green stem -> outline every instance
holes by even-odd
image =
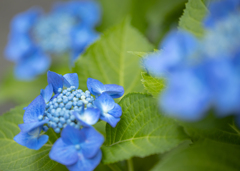
[[[130,160],[127,160],[128,170],[129,171],[134,171],[134,168],[132,159],[128,159]]]
[[[111,164],[107,165],[112,171],[121,171],[121,169],[115,164]]]

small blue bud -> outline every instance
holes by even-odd
[[[48,132],[47,131],[49,128],[45,125],[44,124],[43,128],[42,128],[44,132]]]
[[[69,101],[73,100],[74,96],[73,95],[69,95],[68,98]]]
[[[71,120],[69,118],[67,121],[67,124],[70,124],[71,122]]]
[[[69,119],[69,117],[70,117],[68,113],[65,113],[64,116],[65,119]]]
[[[63,127],[64,128],[68,125],[66,124],[64,124]]]
[[[51,126],[52,128],[56,128],[57,126],[57,124],[55,122],[51,122]]]
[[[67,88],[67,91],[70,92],[71,90],[71,88]]]
[[[54,120],[55,123],[59,122],[59,118],[57,117],[55,117]]]
[[[51,102],[50,100],[49,105],[52,105],[52,101]]]
[[[83,104],[83,102],[81,100],[77,102],[77,106],[82,106]]]
[[[53,109],[53,105],[51,104],[49,108],[49,109]]]
[[[71,109],[72,106],[72,102],[68,102],[65,107],[67,109]]]
[[[53,114],[57,111],[55,109],[51,109],[51,114]]]
[[[63,108],[64,107],[64,103],[60,103],[59,106],[61,108]]]
[[[63,125],[66,121],[62,116],[59,120]]]
[[[77,99],[78,98],[81,98],[81,94],[76,94]]]
[[[70,122],[70,124],[69,125],[74,127],[75,125],[75,123],[74,122]]]
[[[62,102],[62,98],[59,98],[58,96],[57,101],[58,103]]]
[[[67,92],[66,95],[67,96],[71,95],[71,93],[69,92]]]
[[[74,101],[78,101],[78,98],[74,97],[73,100]]]
[[[58,124],[58,128],[62,128],[63,127],[62,123],[59,122]]]
[[[61,93],[62,92],[62,88],[58,88],[58,93]]]
[[[53,105],[53,109],[54,107],[55,109],[58,107],[58,103],[55,102]]]
[[[71,86],[70,88],[71,90],[75,90],[77,88],[75,86]]]
[[[60,128],[57,128],[53,130],[57,133],[60,133]]]
[[[88,103],[87,106],[89,108],[93,107],[94,106],[90,103]]]
[[[55,97],[52,102],[53,104],[57,102],[57,99]]]
[[[70,118],[71,121],[74,121],[75,120],[75,116],[73,115],[71,115]]]
[[[63,96],[64,95],[68,92],[67,91],[66,89],[62,91]]]
[[[89,94],[90,96],[90,92],[91,91],[87,90],[86,89],[85,94]]]
[[[81,93],[84,92],[80,89],[78,89],[77,91],[76,89],[77,93]]]

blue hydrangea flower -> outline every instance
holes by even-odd
[[[5,55],[7,59],[16,63],[15,74],[17,79],[26,80],[30,80],[43,73],[50,67],[51,61],[48,55],[52,55],[57,56],[64,53],[69,55],[70,62],[72,65],[79,55],[92,43],[97,39],[99,34],[95,31],[95,27],[99,23],[101,16],[100,6],[94,1],[71,1],[69,2],[62,2],[54,5],[54,6],[50,13],[44,14],[39,8],[33,8],[14,17],[11,24],[11,29],[9,37],[9,41],[5,50]]]
[[[196,121],[202,119],[210,108],[214,107],[216,115],[220,117],[224,117],[233,114],[235,114],[237,119],[240,112],[239,101],[240,103],[240,79],[239,75],[240,67],[240,14],[239,9],[240,5],[240,1],[236,0],[223,0],[210,3],[209,9],[210,13],[206,18],[204,22],[206,27],[206,33],[202,39],[198,40],[189,35],[189,33],[182,33],[182,31],[175,33],[173,32],[169,34],[163,42],[166,48],[164,48],[157,54],[152,54],[148,56],[143,60],[143,64],[147,71],[152,75],[166,78],[167,82],[167,89],[161,94],[159,103],[162,110],[164,110],[168,115],[189,121]]]
[[[78,75],[76,73],[72,73],[61,75],[49,70],[47,76],[48,84],[45,89],[42,89],[39,96],[28,106],[24,108],[25,112],[23,118],[24,123],[19,125],[21,132],[13,138],[18,143],[31,149],[39,150],[48,141],[48,135],[43,135],[42,131],[46,132],[49,128],[54,130],[57,133],[61,133],[61,136],[54,144],[49,155],[51,159],[56,161],[66,166],[70,171],[91,171],[100,163],[102,155],[100,148],[104,141],[104,137],[91,126],[98,122],[101,119],[107,122],[114,128],[119,121],[122,111],[121,107],[116,103],[114,102],[113,97],[121,97],[123,94],[123,87],[111,84],[105,85],[96,80],[92,79],[88,83],[92,90],[97,89],[99,85],[101,85],[100,89],[97,96],[94,97],[89,90],[84,91],[78,89],[79,85]]]
[[[40,135],[40,134],[43,129],[43,125],[47,123],[48,121],[47,119],[42,121],[39,121],[38,117],[44,113],[45,107],[45,102],[42,96],[40,95],[26,108],[23,119],[24,123],[19,125],[21,132],[13,138],[18,143],[31,149],[37,150],[41,148],[48,140],[48,136],[46,135]]]
[[[99,81],[95,79],[89,78],[88,78],[87,82],[87,86],[90,92],[95,96],[99,96],[103,93],[107,93],[109,95],[113,98],[117,98],[121,97],[124,93],[124,88],[121,86],[114,84],[107,84],[105,85]]]
[[[89,171],[94,170],[95,167],[100,163],[102,155],[101,152],[100,148],[104,141],[104,137],[93,128],[91,127],[85,127],[80,130],[74,128],[70,126],[66,126],[68,127],[64,128],[61,134],[61,138],[58,139],[54,144],[51,150],[49,155],[51,159],[56,161],[62,164],[67,166],[67,168],[71,171]]]
[[[94,103],[97,108],[101,111],[100,119],[105,121],[111,125],[113,127],[115,127],[118,122],[120,121],[120,117],[122,114],[122,110],[120,106],[116,103],[115,102],[112,98],[112,97],[107,94],[108,93],[103,93],[96,99]]]

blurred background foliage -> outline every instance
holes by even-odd
[[[179,1],[171,0],[166,1],[164,0],[147,0],[149,1],[141,0],[98,0],[102,8],[102,18],[101,22],[97,28],[97,31],[101,33],[105,32],[109,28],[119,23],[127,17],[131,18],[131,22],[132,26],[136,28],[140,32],[157,48],[159,43],[167,31],[178,26],[179,18],[182,14],[185,7],[186,0],[177,0]],[[7,68],[4,73],[0,79],[0,113],[5,112],[8,108],[17,104],[30,102],[33,98],[37,96],[42,88],[44,88],[47,84],[46,74],[39,77],[33,81],[29,82],[23,81],[19,81],[14,78],[12,70],[13,70],[12,66]],[[63,54],[60,58],[53,58],[53,62],[50,70],[54,71],[60,74],[64,74],[70,72],[71,68],[65,63],[68,63],[68,56]],[[50,9],[52,4],[50,4],[47,9]],[[5,46],[7,41],[2,45]],[[3,61],[4,57],[0,60]],[[13,105],[7,105],[11,103]],[[10,23],[10,20],[7,22]],[[4,108],[1,106],[5,106]]]

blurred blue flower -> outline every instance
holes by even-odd
[[[168,115],[189,121],[196,121],[202,119],[210,108],[214,107],[216,115],[220,117],[224,117],[233,114],[237,116],[240,114],[240,109],[239,105],[240,99],[240,79],[239,75],[240,69],[240,13],[239,9],[240,5],[240,1],[236,0],[223,0],[221,1],[211,2],[209,6],[210,13],[206,18],[204,22],[206,27],[206,33],[202,39],[198,40],[188,33],[181,31],[175,31],[170,33],[164,40],[161,47],[163,48],[159,53],[147,55],[143,60],[143,66],[149,74],[160,77],[165,77],[167,81],[167,87],[164,92],[160,95],[160,106]]]
[[[68,126],[62,130],[61,136],[54,144],[51,150],[49,155],[51,159],[56,161],[62,164],[67,166],[67,168],[71,171],[89,171],[94,170],[95,167],[100,163],[102,155],[101,152],[100,148],[104,141],[104,137],[93,128],[91,127],[85,127],[80,130],[74,128],[70,126]]]
[[[99,23],[101,16],[100,6],[94,1],[70,1],[68,2],[63,2],[55,4],[50,13],[44,14],[39,8],[33,8],[14,17],[11,24],[11,29],[7,46],[5,50],[5,55],[7,59],[16,63],[15,75],[17,79],[24,80],[29,80],[33,79],[37,76],[44,73],[50,66],[51,61],[48,55],[52,55],[57,56],[61,54],[68,54],[71,65],[73,65],[78,56],[92,43],[97,39],[99,34],[95,31],[95,27]]]

